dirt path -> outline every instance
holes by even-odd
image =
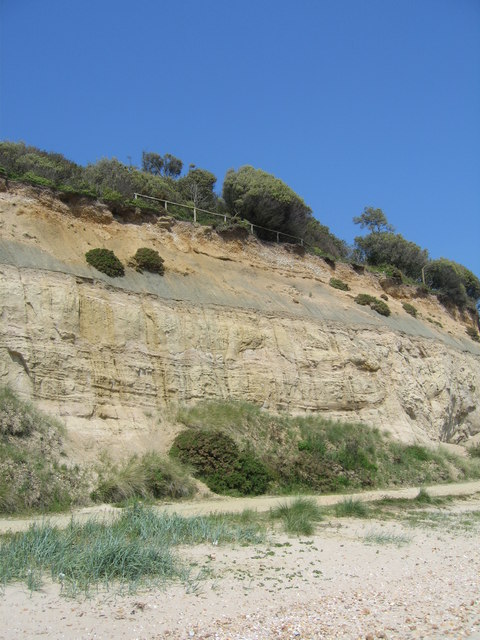
[[[221,496],[191,501],[158,504],[156,509],[170,513],[176,513],[184,516],[207,515],[211,513],[239,513],[246,509],[250,509],[260,512],[265,512],[281,503],[288,503],[293,501],[296,497],[268,496],[233,498]],[[55,515],[18,518],[0,518],[0,535],[10,532],[24,531],[34,522],[41,522],[46,520],[53,525],[60,527],[67,527],[72,518],[80,522],[85,521],[92,517],[96,517],[109,519],[119,514],[121,510],[110,505],[98,505]],[[413,499],[418,494],[420,486],[397,489],[384,489],[348,494],[315,495],[309,497],[315,500],[319,506],[330,506],[349,498],[353,498],[366,502],[376,501],[386,497],[395,498]],[[480,492],[480,480],[470,482],[435,485],[424,487],[430,495],[437,497],[444,496],[469,496]]]

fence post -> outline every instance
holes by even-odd
[[[299,239],[301,240],[301,246],[305,245],[304,244],[304,243],[303,239]]]
[[[279,235],[280,235],[278,231],[277,232],[277,243],[279,243]]]
[[[254,228],[253,224],[250,225],[251,232],[252,236],[254,233]]]
[[[193,210],[194,218],[194,222],[197,222],[197,219],[196,208],[195,206]]]
[[[168,211],[167,205],[167,201],[164,201],[164,205],[165,211]]]
[[[228,222],[227,221],[227,217],[225,214],[224,219],[224,223]]]
[[[137,193],[134,193],[134,198],[136,201],[138,194]]]

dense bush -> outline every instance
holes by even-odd
[[[425,277],[427,285],[436,292],[440,301],[447,305],[452,304],[461,309],[469,306],[469,300],[475,302],[480,296],[480,280],[470,271],[464,266],[449,260],[442,258],[438,260],[430,261],[425,269]]]
[[[391,312],[389,307],[385,302],[374,297],[368,294],[363,293],[356,296],[355,301],[358,304],[364,306],[368,306],[375,311],[380,314],[385,316],[389,316]]]
[[[407,302],[404,302],[402,305],[403,309],[409,314],[414,317],[417,317],[417,311],[416,307],[411,304]]]
[[[89,251],[85,254],[86,260],[93,267],[111,277],[115,277],[124,276],[124,268],[122,263],[116,256],[113,251],[102,248],[97,248]]]
[[[329,282],[329,285],[334,288],[345,291],[349,291],[350,289],[349,285],[341,280],[335,278],[331,278]]]
[[[427,264],[428,258],[428,252],[412,242],[407,240],[400,235],[389,232],[374,232],[366,236],[355,238],[355,245],[358,253],[365,262],[370,265],[391,265],[397,268],[407,276],[416,279],[420,279],[422,268]]]
[[[175,439],[171,449],[170,454],[185,463],[192,465],[200,478],[204,480],[211,490],[218,493],[249,495],[258,495],[265,492],[271,480],[271,474],[262,461],[251,452],[245,449],[241,450],[232,438],[223,432],[214,430],[202,431],[190,429],[180,433]]]
[[[146,271],[162,275],[164,274],[164,259],[160,257],[157,251],[150,248],[142,247],[137,250],[131,261],[136,270],[140,272]]]

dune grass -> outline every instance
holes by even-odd
[[[262,529],[251,523],[235,525],[220,517],[199,517],[185,518],[175,514],[171,515],[156,513],[150,508],[138,504],[124,510],[114,522],[107,523],[97,519],[92,519],[83,524],[72,521],[66,529],[60,529],[45,523],[32,525],[27,532],[5,536],[0,544],[0,584],[21,580],[31,589],[38,589],[47,575],[55,582],[59,582],[66,594],[88,593],[95,588],[108,588],[114,585],[127,585],[131,589],[152,580],[157,582],[169,579],[181,579],[189,573],[174,553],[174,547],[184,544],[215,543],[258,544],[264,540]]]
[[[336,517],[347,517],[368,518],[370,515],[370,513],[368,505],[361,501],[353,498],[348,498],[339,503],[335,505],[335,513]]]
[[[289,503],[284,502],[270,511],[270,516],[272,520],[282,520],[284,525],[285,531],[288,533],[300,535],[313,535],[316,523],[322,520],[322,511],[317,505],[314,500],[300,497]]]

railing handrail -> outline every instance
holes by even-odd
[[[201,212],[210,215],[224,218],[225,222],[227,218],[234,220],[235,218],[229,214],[225,213],[223,214],[206,210],[196,207],[196,205],[192,205],[181,203],[177,203],[172,201],[134,192],[134,200],[139,197],[164,203],[165,205],[172,204],[170,205],[178,206],[193,210],[194,214],[194,221],[196,221],[196,212]],[[254,228],[261,229],[273,233],[277,235],[277,243],[280,235],[298,240],[303,247],[304,243],[303,238],[261,226],[247,221],[251,228],[252,234]],[[165,209],[167,210],[166,205]]]

